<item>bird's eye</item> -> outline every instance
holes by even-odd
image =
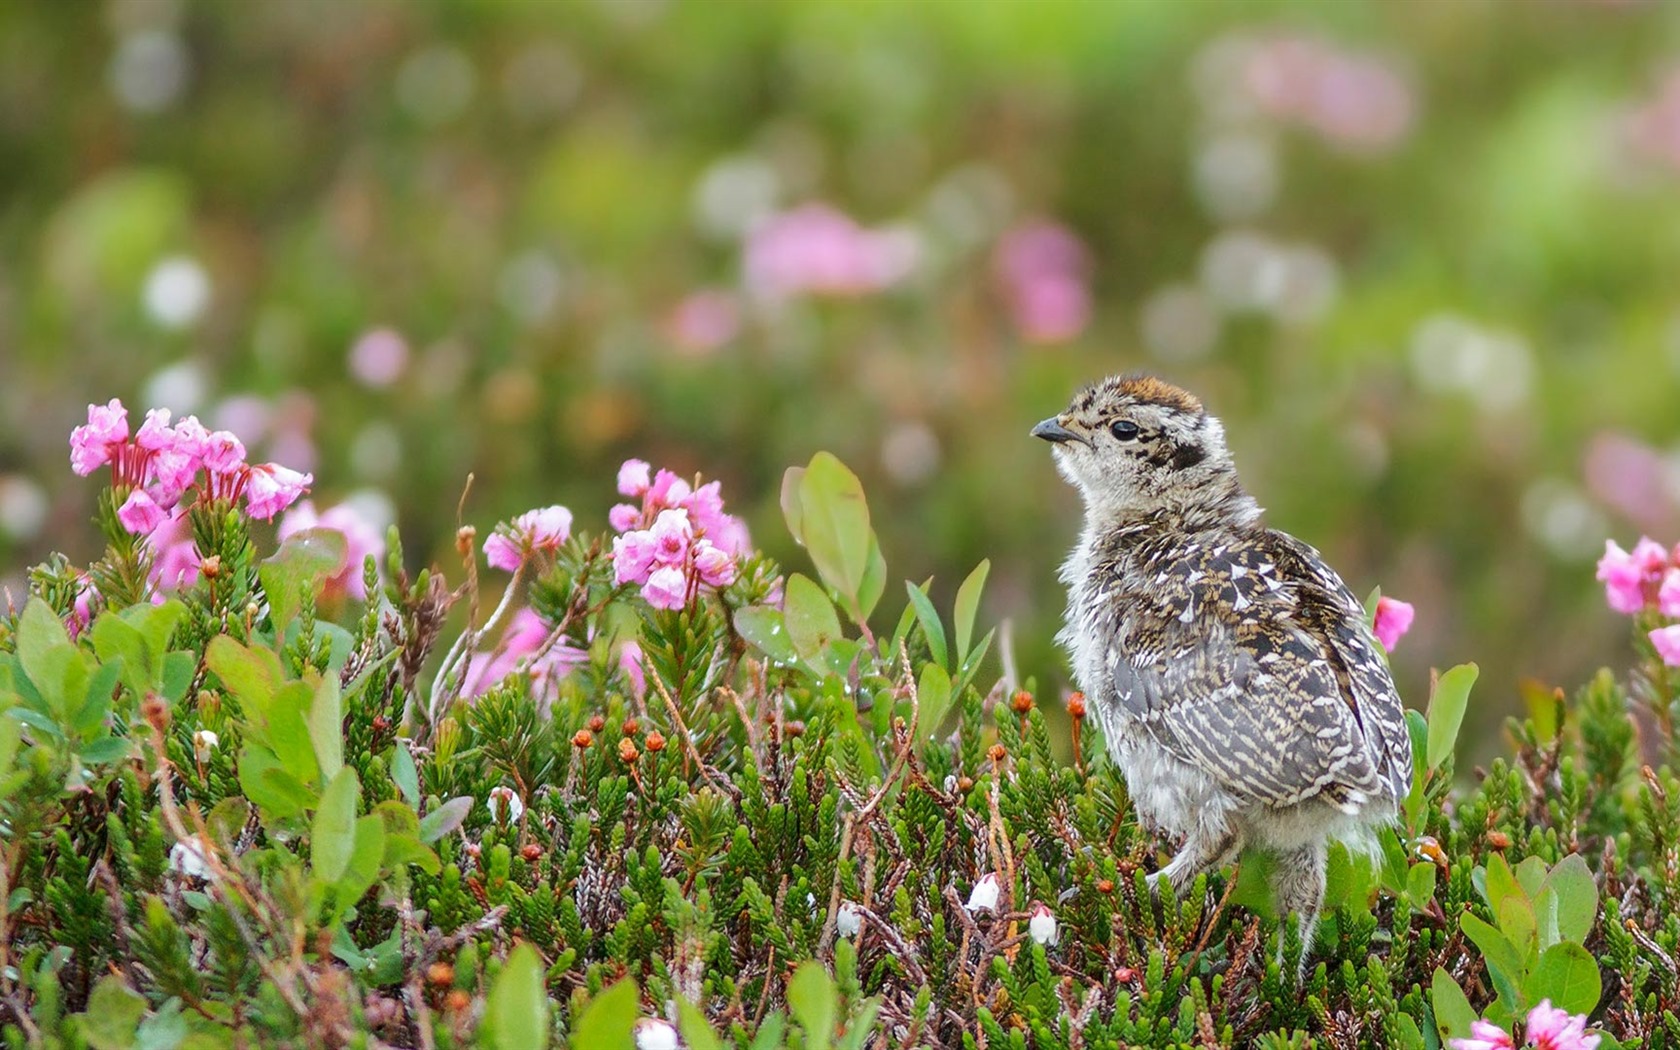
[[[1132,421],[1123,419],[1115,422],[1111,425],[1111,432],[1115,438],[1121,441],[1130,441],[1137,438],[1140,432],[1139,425]]]

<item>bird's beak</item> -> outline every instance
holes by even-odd
[[[1057,418],[1052,417],[1037,424],[1030,432],[1031,436],[1037,437],[1058,444],[1075,441],[1086,443],[1080,436],[1064,427]]]

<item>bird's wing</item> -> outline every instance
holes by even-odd
[[[1155,614],[1139,612],[1129,625],[1126,645],[1113,648],[1110,661],[1118,700],[1166,749],[1212,776],[1226,790],[1239,797],[1284,807],[1317,795],[1354,812],[1375,796],[1400,796],[1388,771],[1386,734],[1369,725],[1373,718],[1359,709],[1362,686],[1352,682],[1366,671],[1349,670],[1341,634],[1362,631],[1362,612],[1345,631],[1346,608],[1325,608],[1330,599],[1316,575],[1303,575],[1292,562],[1301,552],[1270,544],[1199,550],[1157,577]]]

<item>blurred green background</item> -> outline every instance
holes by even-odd
[[[91,399],[167,406],[237,430],[257,455],[315,472],[318,508],[342,501],[403,526],[412,560],[447,563],[465,475],[476,474],[466,519],[479,524],[558,500],[599,531],[624,457],[718,477],[764,547],[800,566],[775,507],[781,470],[831,448],[866,478],[891,571],[950,591],[980,557],[994,560],[987,614],[1010,619],[1021,670],[1059,676],[1057,566],[1074,537],[1079,508],[1027,427],[1058,409],[1078,383],[1120,370],[1151,369],[1192,388],[1225,420],[1246,481],[1278,525],[1322,547],[1360,594],[1375,585],[1418,606],[1418,623],[1394,657],[1404,692],[1421,703],[1430,666],[1479,660],[1484,727],[1517,704],[1523,678],[1570,684],[1599,664],[1626,662],[1625,622],[1604,609],[1591,569],[1605,537],[1680,540],[1680,80],[1680,5],[1582,2],[1008,3],[304,0],[0,4],[0,575],[13,588],[50,548],[91,559],[94,485],[69,473],[65,439]]]

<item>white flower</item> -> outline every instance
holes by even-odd
[[[193,736],[195,758],[200,763],[208,762],[211,754],[219,743],[219,737],[215,732],[201,729],[195,732]]]
[[[195,838],[190,840],[179,840],[171,849],[169,857],[170,868],[185,877],[210,880],[216,877],[209,863],[206,845],[202,840]]]
[[[965,906],[966,910],[972,913],[978,911],[995,909],[999,896],[999,883],[995,873],[988,873],[976,883]]]
[[[855,936],[861,928],[862,922],[862,909],[852,901],[844,900],[840,904],[836,919],[836,931],[840,936],[849,938]]]
[[[1057,921],[1047,906],[1039,904],[1033,908],[1028,925],[1029,932],[1033,940],[1040,945],[1054,945],[1058,937],[1058,928]]]
[[[519,821],[525,809],[524,804],[512,788],[500,786],[490,791],[486,804],[493,820],[500,821],[504,807],[508,815],[507,819],[510,824]]]
[[[635,1023],[633,1030],[636,1050],[679,1050],[680,1044],[677,1029],[665,1020],[652,1018],[642,1018]]]

